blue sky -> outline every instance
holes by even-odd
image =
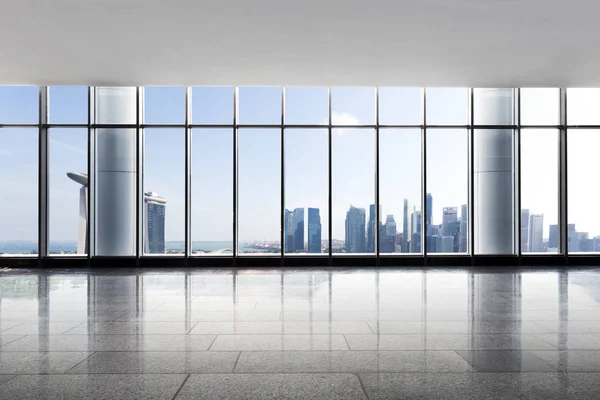
[[[231,128],[197,128],[192,131],[191,226],[193,240],[227,241],[232,239],[233,133]],[[238,143],[239,238],[245,241],[279,239],[280,208],[280,129],[248,129],[239,130]],[[0,240],[37,240],[37,128],[2,128],[0,132]],[[333,167],[333,239],[343,239],[345,214],[350,205],[366,208],[374,202],[375,132],[371,129],[336,128],[332,135]],[[320,207],[324,240],[328,229],[327,129],[289,129],[285,134],[285,208]],[[184,240],[184,130],[180,128],[147,129],[145,140],[144,190],[156,192],[167,199],[166,240]],[[50,130],[50,240],[77,240],[78,185],[68,179],[65,172],[86,172],[87,129],[57,128]],[[380,194],[383,216],[393,213],[400,230],[404,197],[420,208],[421,180],[421,133],[419,129],[382,129],[380,133]],[[468,197],[468,138],[466,130],[432,129],[428,131],[427,191],[433,194],[433,223],[441,223],[442,207],[466,204]],[[557,131],[549,130],[522,129],[522,206],[545,215],[545,238],[548,234],[547,225],[557,221]],[[600,195],[592,183],[591,172],[596,170],[596,150],[600,145],[600,132],[587,130],[571,133],[569,144],[570,222],[576,222],[578,230],[597,235],[600,218],[596,205]],[[332,119],[335,124],[375,124],[375,93],[373,88],[332,88]],[[281,88],[239,88],[238,124],[278,124],[281,120]],[[422,119],[421,88],[381,88],[380,93],[380,124],[420,124]],[[286,88],[286,122],[290,124],[322,124],[328,121],[327,88]],[[233,88],[192,88],[192,123],[231,124],[233,119]],[[185,89],[175,88],[145,88],[145,122],[153,124],[182,124],[185,119]],[[427,89],[427,116],[429,124],[466,124],[468,112],[467,89]],[[34,87],[0,87],[0,124],[38,123],[38,90]],[[87,123],[87,87],[51,87],[50,92],[50,122],[55,123]],[[556,123],[557,90],[522,91],[523,123]],[[570,123],[599,123],[595,106],[600,100],[596,92],[570,90]]]

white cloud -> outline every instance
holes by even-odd
[[[349,113],[336,111],[332,111],[332,124],[337,125],[360,125],[360,121],[359,121],[358,117],[355,116]]]

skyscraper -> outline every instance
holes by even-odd
[[[144,198],[144,251],[148,254],[165,254],[165,222],[166,200],[153,192],[146,192]]]
[[[548,245],[549,249],[558,249],[559,245],[559,236],[558,225],[554,224],[549,226],[549,241]]]
[[[396,223],[393,215],[387,215],[385,224],[381,226],[380,233],[380,242],[379,249],[380,253],[395,253],[396,231]]]
[[[88,189],[88,175],[80,173],[72,173],[68,172],[67,176],[74,181],[82,185],[80,189],[79,204],[79,213],[78,236],[77,254],[86,254],[88,251],[87,229],[88,213],[87,205]]]
[[[346,215],[345,226],[345,247],[346,253],[364,253],[366,250],[365,235],[366,213],[364,208],[357,208],[351,205],[350,208]]]
[[[410,239],[409,214],[409,208],[408,199],[404,199],[403,204],[403,226],[402,228],[403,240],[401,244],[402,252],[405,253],[410,253],[409,245],[411,238]]]
[[[575,224],[568,224],[568,236],[567,234],[568,242],[568,252],[576,252],[580,251],[580,243],[579,238],[576,231]]]
[[[432,209],[433,203],[432,194],[427,192],[426,197],[426,226],[427,226],[431,225],[432,221]]]
[[[461,205],[460,225],[459,252],[468,252],[468,208],[466,204]]]
[[[521,225],[520,229],[521,235],[520,244],[521,248],[521,252],[526,252],[533,251],[530,248],[530,241],[529,237],[530,227],[530,209],[521,209]]]
[[[411,229],[410,252],[413,253],[421,253],[421,245],[422,223],[422,215],[421,211],[414,211],[411,215]]]
[[[294,239],[293,216],[293,212],[285,208],[284,213],[284,248],[286,253],[294,253]]]
[[[293,212],[293,252],[304,252],[304,208],[296,208]]]
[[[369,208],[369,220],[367,228],[367,252],[371,253],[375,252],[375,241],[376,230],[381,223],[378,223],[374,203]],[[381,205],[379,208],[379,216],[381,216]]]
[[[319,212],[319,208],[308,208],[308,253],[321,253],[321,244],[322,240],[321,227],[321,221]]]
[[[441,236],[451,236],[455,231],[453,223],[457,222],[458,218],[457,214],[458,212],[457,207],[443,207],[442,229]]]
[[[529,233],[529,243],[528,247],[530,252],[544,252],[543,237],[543,214],[530,214]]]

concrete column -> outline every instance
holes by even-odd
[[[96,128],[96,255],[103,256],[130,256],[136,254],[136,217],[135,195],[136,187],[136,130],[132,128],[108,128]],[[128,87],[98,87],[95,94],[96,124],[136,124],[136,89]]]
[[[514,242],[514,161],[513,130],[509,129],[486,129],[476,130],[474,140],[474,170],[475,254],[513,254],[515,249]],[[514,125],[514,101],[515,97],[513,89],[475,89],[475,125]]]

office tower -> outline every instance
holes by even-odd
[[[575,224],[568,224],[568,233],[567,237],[568,241],[568,252],[576,252],[580,251],[579,240],[578,236],[576,231]]]
[[[381,226],[380,233],[380,244],[379,249],[380,253],[394,253],[395,251],[396,231],[397,229],[395,220],[393,215],[387,215],[385,224]]]
[[[72,173],[68,172],[67,176],[77,183],[81,184],[79,200],[79,214],[78,235],[77,254],[86,254],[89,248],[87,231],[88,211],[88,205],[87,201],[88,191],[88,175],[80,173]]]
[[[293,216],[293,212],[285,208],[284,213],[284,248],[286,253],[294,253],[294,239]]]
[[[520,244],[521,248],[521,252],[527,252],[531,251],[529,233],[530,235],[530,224],[531,220],[530,215],[530,209],[521,209],[521,224],[520,229],[521,235]]]
[[[369,220],[367,228],[367,252],[371,253],[375,252],[376,232],[377,227],[382,224],[377,222],[377,216],[375,210],[375,206],[373,203],[369,208]],[[381,205],[379,208],[379,216],[381,216]]]
[[[468,208],[466,204],[461,205],[460,226],[459,252],[468,252]]]
[[[296,208],[293,212],[293,252],[304,252],[304,208]]]
[[[96,193],[95,204],[95,254],[101,256],[130,256],[136,254],[136,149],[137,141],[134,129],[126,129],[110,126],[130,121],[135,124],[137,116],[136,100],[137,91],[136,87],[95,87],[94,91],[95,99],[95,123],[107,125],[94,131],[96,162],[95,190],[91,193]]]
[[[432,224],[432,209],[433,203],[432,194],[427,192],[426,197],[426,226],[428,226]]]
[[[422,223],[422,215],[421,211],[414,211],[411,215],[411,229],[410,252],[413,253],[421,253],[421,245]]]
[[[165,254],[165,226],[166,200],[153,192],[146,192],[144,198],[144,252],[147,254]]]
[[[319,210],[318,208],[308,208],[308,253],[321,253],[321,244],[322,240],[321,227],[321,222]]]
[[[442,229],[441,236],[450,236],[454,229],[454,223],[458,221],[457,213],[458,213],[457,207],[444,207],[443,210],[442,226],[441,231]]]
[[[543,237],[543,214],[530,214],[529,233],[529,243],[528,247],[530,252],[544,252]]]
[[[366,251],[365,233],[366,213],[364,208],[357,208],[351,205],[350,208],[346,215],[345,226],[345,247],[346,253],[365,253]]]
[[[514,195],[513,174],[514,160],[513,129],[487,129],[474,131],[474,190],[475,234],[475,254],[512,254],[514,250],[514,215],[513,211]],[[515,89],[485,89],[474,89],[475,107],[474,123],[481,123],[493,125],[514,125]]]
[[[402,253],[410,253],[409,246],[410,239],[409,222],[409,209],[408,200],[404,198],[403,205],[403,227],[402,232],[403,236],[403,240],[401,244],[401,249]]]
[[[558,249],[559,247],[559,236],[558,225],[554,224],[549,226],[549,240],[548,245],[549,249]]]
[[[437,236],[436,252],[441,253],[451,253],[455,252],[455,237],[453,236]]]

